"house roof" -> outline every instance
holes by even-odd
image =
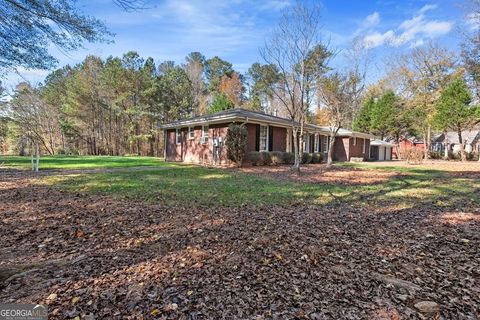
[[[209,115],[205,115],[177,121],[165,124],[159,126],[160,129],[172,129],[182,127],[219,123],[232,122],[244,122],[272,124],[283,127],[291,127],[292,123],[290,119],[280,117],[260,112],[238,108],[231,109],[215,113]],[[338,132],[338,136],[369,138],[373,138],[373,135],[348,130],[341,128]],[[326,126],[321,126],[310,124],[305,124],[305,130],[322,133],[330,133],[330,127]]]
[[[370,145],[373,146],[386,146],[393,147],[396,145],[394,144],[389,142],[376,139],[372,140],[371,139]]]
[[[476,129],[474,130],[466,130],[462,131],[462,139],[468,144],[473,144],[479,141],[480,139],[480,130]],[[435,141],[436,142],[445,142],[446,139],[449,144],[459,144],[459,140],[458,133],[456,132],[451,131],[440,135]]]
[[[235,121],[246,122],[255,121],[253,122],[271,123],[282,126],[291,126],[291,120],[284,118],[255,111],[238,108],[231,109],[215,113],[209,115],[205,115],[177,121],[158,126],[162,129],[169,129],[188,126],[216,123],[232,122]]]

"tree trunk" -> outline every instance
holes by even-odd
[[[292,131],[294,148],[294,163],[292,167],[292,170],[299,172],[300,170],[300,161],[301,161],[299,153],[299,145],[298,134],[298,130],[296,127],[292,127]]]
[[[425,140],[425,159],[429,159],[431,155],[431,134],[432,130],[430,125],[428,125],[427,132]]]
[[[396,143],[396,148],[397,160],[401,160],[400,147],[400,143],[399,138],[397,138]]]
[[[465,149],[465,145],[463,140],[462,138],[462,134],[461,130],[457,130],[460,147],[460,151],[461,159],[462,162],[466,162],[467,160]]]
[[[327,167],[330,167],[333,163],[333,156],[334,146],[336,134],[332,132],[330,136],[329,146],[328,150],[327,163]]]

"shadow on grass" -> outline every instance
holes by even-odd
[[[432,204],[441,206],[458,207],[479,205],[480,181],[475,174],[460,175],[434,170],[408,169],[379,183],[370,183],[351,185],[328,183],[304,183],[289,181],[221,169],[192,166],[179,166],[166,170],[143,170],[131,172],[117,172],[45,177],[43,183],[76,192],[88,192],[170,205],[188,206],[192,205],[209,206],[239,206],[249,204],[281,205],[288,206],[297,204],[326,205],[334,204],[365,205],[376,203],[397,204],[405,206],[412,205]]]
[[[40,158],[40,169],[81,169],[104,168],[113,168],[145,166],[163,166],[168,164],[161,159],[153,157],[124,156],[44,156]],[[0,162],[6,167],[10,167],[27,169],[31,168],[31,157],[9,156],[0,156]]]

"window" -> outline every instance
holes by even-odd
[[[304,143],[303,141],[304,145],[304,152],[309,152],[310,140],[310,135],[306,134],[304,136]]]
[[[362,139],[363,141],[363,154],[367,153],[366,152],[366,139]]]
[[[315,142],[314,148],[315,146],[314,151],[315,152],[319,152],[319,134],[315,134],[315,140],[314,144]]]
[[[188,130],[188,135],[190,140],[194,139],[195,138],[195,134],[194,127],[189,127]]]
[[[202,126],[202,130],[201,141],[202,144],[207,144],[208,142],[208,136],[209,126]]]
[[[355,136],[353,139],[353,144],[355,147],[357,143],[357,139]]]
[[[326,153],[328,152],[329,144],[329,138],[328,136],[324,136],[323,143],[323,152]]]
[[[259,146],[259,151],[268,151],[268,126],[264,125],[260,125],[260,129]]]
[[[181,129],[178,129],[177,127],[176,132],[176,143],[177,145],[181,144]]]

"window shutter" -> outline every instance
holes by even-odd
[[[256,133],[255,146],[255,150],[258,151],[259,151],[260,143],[260,126],[258,123],[256,126]]]
[[[269,128],[268,135],[268,151],[273,151],[273,127],[271,126],[267,127]]]

